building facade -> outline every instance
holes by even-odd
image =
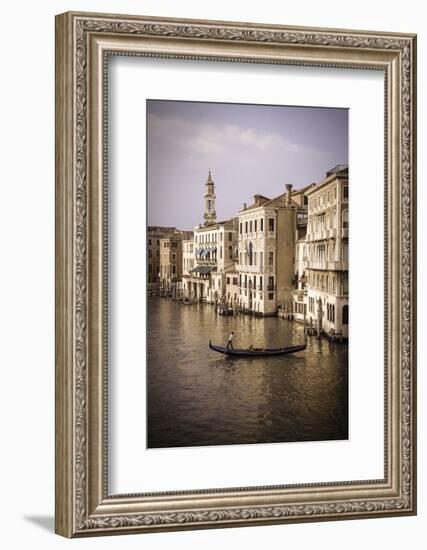
[[[349,293],[348,262],[349,202],[348,166],[338,165],[327,173],[324,181],[308,192],[308,221],[306,242],[307,246],[306,253],[307,319],[319,332],[341,334],[344,338],[348,338],[349,311],[348,297]]]
[[[171,227],[149,226],[147,229],[147,291],[158,291],[160,286],[160,239],[176,232],[177,231],[175,227]]]
[[[205,208],[203,216],[204,223],[194,227],[194,235],[192,244],[188,243],[184,249],[185,268],[183,274],[183,283],[184,297],[188,299],[197,300],[215,304],[224,303],[227,295],[227,273],[235,273],[235,265],[237,257],[237,220],[233,219],[219,222],[216,221],[215,186],[210,170],[204,189],[204,202]]]
[[[237,219],[232,219],[225,221],[206,224],[194,228],[194,266],[188,274],[186,286],[186,297],[210,303],[217,303],[222,301],[226,295],[226,273],[235,272],[235,264],[237,257],[237,249],[236,245],[237,235]]]
[[[239,305],[244,311],[261,315],[275,315],[279,308],[292,307],[292,294],[294,282],[294,256],[298,203],[292,200],[292,186],[288,185],[285,193],[273,199],[269,199],[261,195],[255,195],[253,204],[248,207],[244,206],[238,217],[239,230],[237,271],[239,275]]]
[[[163,294],[169,295],[173,294],[177,282],[181,281],[182,277],[182,236],[176,233],[160,239],[160,292]]]

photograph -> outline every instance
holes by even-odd
[[[147,449],[345,440],[349,439],[349,381],[348,348],[350,342],[349,287],[349,210],[348,109],[329,107],[248,104],[161,100],[146,99],[147,211],[146,258],[147,314]]]

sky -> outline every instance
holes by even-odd
[[[210,169],[215,185],[217,221],[234,217],[244,204],[251,204],[256,193],[272,198],[284,192],[287,182],[298,188],[323,180],[327,171],[338,164],[348,164],[348,109],[278,106],[147,100],[147,168],[148,190],[148,225],[174,226],[182,230],[190,230],[203,221],[204,205],[204,186]]]

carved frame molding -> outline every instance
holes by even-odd
[[[153,531],[414,514],[416,509],[415,350],[415,189],[416,39],[415,35],[322,29],[313,29],[224,22],[184,20],[68,12],[56,18],[56,337],[56,532],[66,537]],[[258,487],[127,495],[108,495],[107,481],[106,324],[105,246],[106,190],[106,60],[109,55],[130,55],[253,63],[294,64],[303,66],[361,68],[385,71],[386,260],[387,286],[385,386],[386,390],[385,479],[273,487]]]

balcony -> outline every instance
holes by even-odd
[[[236,268],[237,272],[252,273],[259,273],[262,269],[261,267],[256,265],[252,265],[236,264]]]
[[[319,270],[336,271],[344,271],[348,270],[348,262],[340,261],[307,261],[307,269]]]
[[[198,258],[196,259],[197,265],[214,266],[218,265],[217,264],[217,259],[215,258],[208,258],[210,259],[204,258]]]
[[[276,234],[275,231],[268,231],[267,236],[268,239],[274,239],[276,238]]]

